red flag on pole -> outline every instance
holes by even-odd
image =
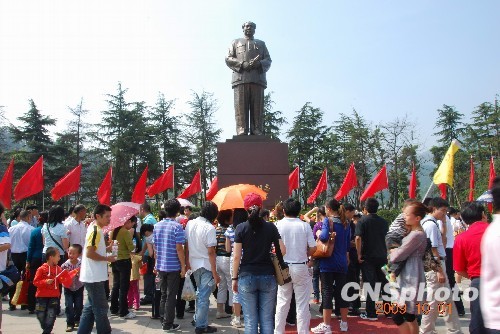
[[[388,181],[386,165],[385,164],[382,168],[369,184],[363,193],[360,198],[361,201],[363,201],[370,197],[371,197],[376,193],[384,189],[388,189]]]
[[[409,197],[410,199],[414,199],[416,198],[417,182],[417,176],[416,171],[414,163],[413,166],[410,180],[409,187]]]
[[[145,202],[146,188],[147,184],[148,166],[146,166],[137,183],[132,194],[131,202],[142,204]]]
[[[348,195],[350,191],[358,185],[356,171],[354,163],[352,163],[348,171],[340,188],[337,193],[334,197],[337,201]]]
[[[37,161],[21,178],[16,186],[14,190],[14,199],[18,202],[23,199],[43,191],[44,187],[43,161],[43,155]]]
[[[475,172],[473,158],[471,155],[470,162],[470,171],[469,194],[468,201],[474,201],[474,197],[475,179]]]
[[[489,180],[488,189],[491,190],[493,186],[493,180],[494,180],[496,176],[494,164],[494,159],[495,158],[491,157],[490,162],[489,176]]]
[[[491,190],[493,186],[493,180],[494,180],[496,176],[494,164],[494,159],[492,156],[490,160],[489,179],[488,190]],[[493,207],[492,203],[488,203],[488,208],[491,213],[493,211]]]
[[[446,199],[447,197],[447,184],[443,183],[442,183],[438,185],[439,191],[440,189],[440,194],[441,198]]]
[[[206,195],[206,200],[209,201],[213,199],[213,198],[217,193],[219,189],[218,188],[218,179],[216,176],[212,181],[212,182],[208,191]]]
[[[112,182],[112,168],[111,165],[97,192],[97,197],[100,204],[108,205],[109,206],[111,202]]]
[[[56,183],[54,187],[51,191],[51,197],[56,201],[65,196],[73,193],[78,191],[80,184],[82,164],[80,164],[75,168],[73,169],[59,180]]]
[[[156,180],[153,183],[147,190],[147,193],[149,197],[151,197],[166,190],[174,187],[174,167],[173,165],[168,167],[166,171]]]
[[[313,203],[316,199],[322,192],[327,190],[327,172],[326,168],[325,168],[315,189],[312,194],[311,194],[307,200],[308,205],[309,204]]]
[[[186,199],[197,193],[201,192],[201,174],[199,169],[198,171],[193,178],[191,184],[184,190],[182,194],[177,197],[180,198]]]
[[[298,189],[299,187],[299,167],[296,167],[289,175],[288,185],[289,191],[289,196],[292,194],[293,190]]]
[[[11,207],[12,190],[13,182],[13,175],[14,159],[12,159],[0,182],[0,201],[4,206],[6,209],[10,209]]]

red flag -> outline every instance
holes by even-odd
[[[108,205],[109,206],[111,202],[112,182],[112,168],[111,165],[97,192],[97,197],[100,204]]]
[[[379,191],[383,190],[388,188],[388,180],[386,166],[385,164],[382,168],[369,184],[363,193],[360,198],[361,202],[372,196]]]
[[[299,187],[299,167],[296,167],[289,175],[288,185],[289,191],[289,196],[292,194],[293,190],[298,189]]]
[[[470,171],[469,194],[468,201],[474,201],[474,197],[475,179],[475,173],[474,164],[472,156],[471,155],[470,162]]]
[[[82,165],[80,164],[64,176],[58,181],[56,183],[54,187],[51,191],[52,198],[56,201],[65,196],[77,192],[80,186],[80,182]]]
[[[21,178],[16,186],[14,190],[14,199],[19,202],[23,199],[38,193],[44,189],[43,161],[43,155],[37,161]]]
[[[206,195],[206,200],[209,201],[213,199],[213,198],[217,193],[219,189],[218,188],[218,179],[216,176],[212,181],[212,182],[208,191]]]
[[[494,159],[495,158],[491,157],[490,162],[489,176],[489,180],[488,189],[491,190],[493,186],[493,180],[494,180],[496,176],[494,164]]]
[[[10,209],[11,207],[12,190],[13,182],[13,175],[14,159],[12,159],[7,169],[4,174],[3,178],[0,182],[0,201],[4,206],[6,209]]]
[[[169,167],[168,167],[166,171],[156,180],[153,183],[147,190],[147,193],[149,197],[151,197],[166,190],[174,187],[174,167],[173,165]]]
[[[326,168],[325,168],[315,189],[312,194],[311,194],[307,200],[308,205],[309,204],[313,203],[316,199],[322,192],[327,190],[327,172]]]
[[[337,201],[348,195],[350,191],[358,185],[356,171],[354,163],[352,163],[348,171],[340,188],[337,193],[334,197]]]
[[[414,199],[416,198],[417,182],[417,176],[416,171],[414,163],[413,166],[410,180],[409,187],[409,197],[410,199]]]
[[[440,194],[441,198],[446,199],[447,197],[447,184],[443,183],[442,183],[438,185],[439,191],[440,189]]]
[[[186,199],[197,193],[201,192],[201,177],[200,170],[198,170],[198,171],[193,178],[191,184],[184,190],[182,194],[177,197],[180,198]]]
[[[489,180],[488,189],[491,190],[493,186],[493,180],[494,180],[496,176],[494,164],[494,159],[495,158],[491,157],[490,162],[489,176]],[[491,213],[493,210],[493,205],[492,203],[488,203],[488,208]]]
[[[147,183],[148,166],[146,166],[137,183],[132,194],[131,202],[142,204],[145,202],[146,189]]]

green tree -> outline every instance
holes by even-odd
[[[179,117],[172,115],[175,104],[175,99],[170,100],[166,99],[163,93],[159,93],[156,105],[151,109],[150,116],[150,121],[156,135],[157,144],[159,148],[161,159],[162,172],[166,170],[170,165],[174,165],[175,171],[175,187],[171,192],[174,197],[176,192],[182,191],[182,187],[187,183],[192,175],[188,175],[187,170],[192,158],[190,154],[189,148],[184,140]]]
[[[187,102],[190,107],[191,112],[185,115],[185,136],[187,140],[192,146],[192,154],[193,158],[191,166],[190,175],[194,175],[197,169],[201,169],[201,178],[203,190],[203,199],[206,193],[208,182],[212,180],[216,175],[217,171],[217,155],[216,144],[219,139],[222,129],[218,128],[214,116],[215,113],[218,109],[218,103],[211,93],[204,91],[200,94],[193,91],[191,100]]]
[[[264,97],[264,133],[274,139],[279,139],[279,137],[283,132],[283,126],[288,123],[283,116],[282,112],[278,110],[274,110],[274,106],[275,102],[272,99],[272,92],[268,92]]]
[[[311,103],[307,102],[301,109],[296,112],[291,129],[286,133],[289,140],[289,163],[292,169],[298,166],[301,172],[300,200],[305,204],[308,197],[315,187],[323,170],[327,166],[324,162],[324,145],[327,140],[327,134],[330,128],[323,124],[323,117],[324,113],[318,108],[313,107]]]

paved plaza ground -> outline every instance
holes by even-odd
[[[140,308],[137,312],[137,318],[128,320],[123,320],[115,316],[110,316],[110,322],[114,333],[141,334],[162,333],[160,321],[155,319],[151,319],[151,306],[147,305]],[[42,333],[39,324],[35,315],[29,315],[27,310],[22,310],[18,307],[17,311],[8,311],[8,301],[2,301],[3,309],[2,334],[18,333],[27,334]],[[397,328],[391,320],[379,315],[379,321],[375,322],[364,320],[358,317],[350,317],[348,321],[349,325],[349,333],[381,333],[385,334],[398,333]],[[218,332],[230,334],[237,333],[244,333],[244,328],[236,329],[229,325],[231,319],[215,319],[216,308],[215,299],[211,296],[211,304],[209,316],[210,325],[218,328]],[[184,319],[175,321],[181,325],[180,333],[194,333],[194,328],[191,324],[192,314],[186,313]],[[57,317],[53,333],[57,334],[64,333],[66,328],[65,315]],[[464,302],[467,312],[466,316],[461,318],[462,329],[464,333],[469,333],[468,326],[470,319],[469,302]],[[315,326],[321,322],[320,314],[318,312],[318,305],[311,304],[311,314],[312,316],[311,325]],[[444,323],[443,318],[438,318],[437,323],[438,334],[446,334],[446,329]],[[332,319],[333,332],[339,333],[338,320]],[[296,327],[287,326],[286,333],[296,333]],[[468,282],[463,282],[464,286],[468,286]]]

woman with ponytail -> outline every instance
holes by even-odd
[[[340,327],[340,331],[346,332],[348,329],[347,319],[348,311],[348,302],[342,299],[341,292],[346,283],[350,242],[350,236],[351,230],[345,215],[345,209],[337,200],[333,199],[326,202],[325,206],[326,210],[326,216],[323,220],[323,225],[319,239],[323,242],[327,242],[333,231],[333,236],[335,239],[334,250],[330,257],[320,259],[320,274],[322,285],[322,296],[323,322],[316,327],[312,329],[312,333],[331,333],[331,328],[330,323],[333,306],[332,300],[335,299],[335,305],[339,307],[341,316]]]
[[[238,293],[244,312],[245,333],[258,333],[259,329],[261,334],[271,334],[274,330],[274,311],[276,303],[277,284],[275,277],[275,271],[270,256],[270,250],[273,244],[281,250],[282,254],[285,254],[285,248],[275,225],[264,221],[259,215],[262,207],[262,199],[258,194],[250,193],[244,198],[244,207],[249,212],[248,221],[237,225],[235,232],[234,257],[232,279],[234,292]]]

